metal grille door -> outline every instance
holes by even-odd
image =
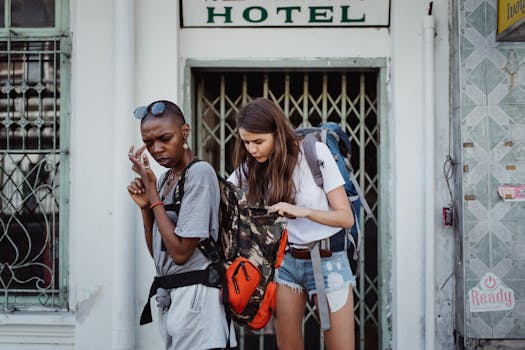
[[[294,127],[303,126],[315,126],[322,122],[333,121],[340,124],[352,140],[352,160],[357,178],[374,213],[373,217],[360,220],[365,239],[360,254],[359,266],[353,267],[354,271],[358,270],[357,286],[354,290],[356,331],[356,349],[378,349],[379,326],[378,249],[378,225],[377,214],[378,192],[378,154],[379,128],[377,110],[377,71],[302,71],[284,72],[280,71],[266,72],[222,72],[198,70],[194,72],[196,84],[196,98],[195,102],[196,120],[195,126],[198,156],[210,162],[221,175],[226,176],[233,172],[232,161],[235,138],[235,117],[240,107],[256,97],[266,97],[279,104]],[[309,304],[303,322],[306,349],[324,349],[323,337],[313,303]],[[275,349],[271,326],[255,335],[240,329],[239,349]]]

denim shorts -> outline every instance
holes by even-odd
[[[311,259],[297,259],[287,252],[281,265],[276,272],[275,280],[278,284],[288,286],[299,291],[306,290],[310,297],[316,293],[312,264]],[[338,252],[333,252],[332,257],[322,258],[321,261],[323,272],[324,287],[327,294],[347,287],[356,285],[356,279],[351,270],[346,250]]]

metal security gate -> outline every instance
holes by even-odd
[[[315,126],[322,122],[333,121],[340,124],[352,140],[352,160],[358,181],[375,216],[361,221],[365,239],[360,254],[359,266],[353,266],[353,270],[358,270],[357,286],[354,290],[356,333],[356,349],[379,349],[380,327],[388,327],[379,323],[379,300],[383,291],[379,291],[378,264],[378,155],[379,133],[378,102],[378,71],[321,70],[317,69],[285,71],[238,71],[195,69],[192,74],[196,85],[194,110],[197,118],[194,127],[198,156],[210,162],[221,175],[228,176],[233,170],[232,160],[235,140],[235,116],[240,107],[249,101],[260,96],[270,98],[280,106],[294,126]],[[239,349],[276,349],[275,340],[271,323],[267,328],[255,334],[243,329],[239,330]],[[324,349],[323,337],[313,304],[308,303],[303,322],[306,349]]]

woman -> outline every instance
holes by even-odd
[[[186,141],[189,135],[190,130],[179,107],[174,103],[162,100],[135,109],[135,117],[141,120],[141,133],[144,145],[136,150],[131,145],[128,157],[132,164],[132,170],[139,175],[128,187],[128,192],[141,210],[147,247],[154,260],[157,274],[149,296],[156,294],[159,308],[159,327],[165,343],[165,348],[170,350],[223,348],[236,343],[234,333],[228,326],[217,286],[210,283],[207,272],[210,261],[196,248],[200,240],[210,236],[217,240],[218,224],[219,190],[215,170],[206,162],[197,162],[188,167],[194,156]],[[165,208],[173,202],[173,193],[181,174],[186,168],[184,192],[178,214]],[[145,153],[146,149],[159,164],[167,169],[158,181],[150,166],[149,160]],[[152,321],[148,303],[141,318],[141,324]]]
[[[316,143],[316,151],[324,181],[323,190],[316,185],[303,153],[302,143],[297,138],[280,108],[269,99],[259,98],[245,105],[239,112],[237,124],[238,135],[235,151],[235,171],[228,179],[247,191],[247,198],[254,205],[266,205],[269,212],[276,212],[289,218],[287,227],[289,246],[282,265],[277,271],[275,279],[278,284],[275,320],[278,347],[282,350],[303,348],[302,321],[305,311],[307,296],[314,296],[314,302],[318,303],[318,289],[324,289],[327,294],[319,293],[319,297],[326,296],[328,306],[330,328],[324,332],[327,349],[354,349],[353,293],[351,286],[355,285],[355,278],[352,274],[346,252],[342,247],[339,251],[320,250],[323,280],[316,286],[310,250],[316,243],[341,233],[341,228],[350,228],[354,223],[353,215],[343,187],[344,181],[326,145],[320,142]]]

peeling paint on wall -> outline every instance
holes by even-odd
[[[98,286],[94,292],[90,293],[87,297],[80,300],[76,305],[76,318],[79,323],[83,323],[87,318],[90,312],[102,297],[102,287]]]

